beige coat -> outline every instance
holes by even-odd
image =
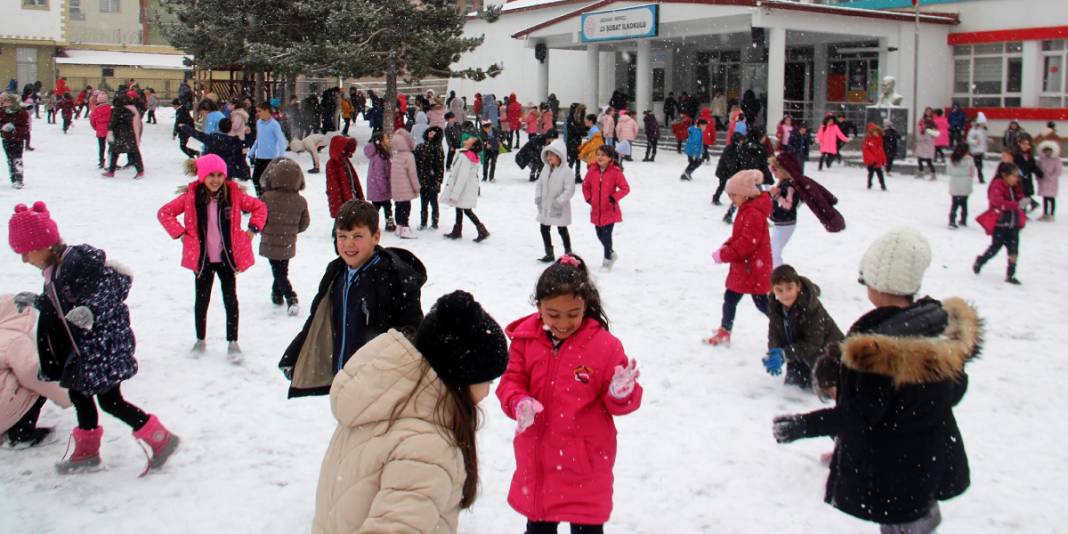
[[[455,533],[465,476],[462,452],[449,442],[449,431],[434,422],[438,401],[448,393],[434,370],[428,368],[418,393],[414,391],[426,364],[417,349],[398,331],[391,329],[356,352],[333,381],[330,394],[332,412],[339,423],[323,460],[317,492],[313,534]],[[396,419],[389,425],[395,406],[406,403]]]
[[[34,333],[37,314],[32,308],[25,309],[21,314],[17,312],[12,295],[0,295],[0,433],[5,432],[23,417],[42,394],[64,408],[71,405],[67,391],[54,382],[42,382],[37,378],[39,367],[36,339]]]

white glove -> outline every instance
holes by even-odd
[[[0,130],[1,130],[6,133],[10,133],[16,129],[14,123],[9,122],[4,125]]]
[[[91,310],[84,306],[77,306],[69,311],[65,316],[68,322],[84,330],[91,330],[94,322],[94,316]]]
[[[641,375],[636,366],[636,359],[630,359],[626,367],[617,365],[610,385],[609,392],[612,397],[619,400],[625,399],[633,393],[637,378]]]
[[[20,292],[13,297],[13,301],[16,306],[17,312],[21,313],[28,307],[36,307],[37,294],[30,292]]]
[[[533,425],[536,414],[544,412],[544,406],[538,401],[532,397],[525,397],[519,401],[516,405],[515,411],[517,423],[517,434],[521,433]]]

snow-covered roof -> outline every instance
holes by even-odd
[[[54,61],[58,64],[95,65],[130,66],[159,69],[188,70],[191,68],[183,64],[183,59],[190,56],[174,54],[151,53],[66,49],[64,53],[65,57],[57,57]]]

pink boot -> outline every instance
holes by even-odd
[[[138,442],[147,444],[153,449],[147,465],[141,476],[145,475],[149,470],[161,467],[178,447],[180,441],[178,437],[167,430],[155,415],[150,415],[147,423],[140,429],[132,433]],[[146,449],[146,456],[149,456]]]
[[[103,432],[102,427],[98,426],[92,430],[86,430],[76,427],[71,435],[75,445],[74,453],[70,457],[55,465],[58,474],[69,474],[77,472],[91,470],[100,465],[101,461],[99,454],[99,450]],[[68,441],[68,452],[70,445]]]

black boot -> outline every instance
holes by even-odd
[[[283,295],[275,290],[272,290],[271,296],[271,300],[274,305],[283,305]]]
[[[544,263],[552,263],[555,259],[554,250],[552,245],[545,245],[545,256],[541,257],[538,261]]]
[[[1009,262],[1007,269],[1006,282],[1015,285],[1021,285],[1021,283],[1015,276],[1016,266],[1016,262]]]
[[[448,239],[458,239],[462,237],[462,226],[458,225],[454,225],[454,226],[451,232],[442,236]]]
[[[978,275],[980,272],[983,265],[985,264],[986,260],[983,256],[977,256],[973,264],[972,269],[974,274]]]
[[[483,241],[491,235],[483,224],[477,224],[476,227],[478,233],[476,237],[473,241],[479,243]]]

